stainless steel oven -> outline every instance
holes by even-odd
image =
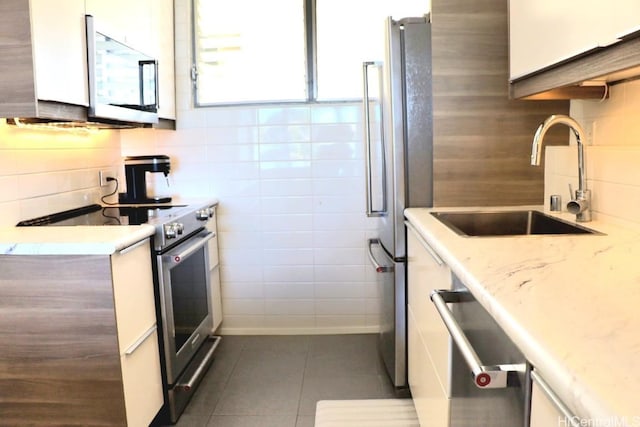
[[[192,372],[185,369],[200,350],[204,349],[206,359],[211,358],[216,343],[209,343],[209,336],[212,326],[212,314],[209,309],[209,304],[211,289],[209,273],[209,263],[208,242],[214,237],[214,233],[203,230],[176,246],[156,254],[157,272],[164,355],[172,421],[176,421],[183,406],[186,404],[199,378],[194,378],[197,369]]]

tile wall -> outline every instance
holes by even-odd
[[[225,333],[355,332],[377,330],[378,302],[374,278],[369,268],[365,248],[366,239],[371,236],[376,223],[364,216],[364,168],[360,104],[246,107],[180,110],[178,117],[179,129],[175,132],[138,130],[121,133],[123,155],[161,153],[172,158],[169,193],[190,196],[214,195],[220,200],[218,221]]]
[[[8,125],[4,119],[0,119],[0,226],[12,226],[21,220],[98,202],[101,196],[108,193],[109,187],[99,188],[98,171],[102,169],[111,169],[116,171],[121,163],[119,137],[118,131],[103,131],[90,133],[81,131],[60,131],[23,129]]]
[[[366,239],[374,234],[375,219],[366,219],[364,212],[364,170],[361,108],[359,103],[202,108],[192,108],[189,72],[190,57],[189,0],[176,0],[176,58],[178,131],[129,130],[121,132],[122,154],[128,155],[161,153],[171,156],[172,166],[169,189],[162,178],[156,182],[156,192],[189,196],[216,196],[220,202],[218,221],[224,318],[223,332],[229,334],[356,332],[377,332],[378,300],[374,275],[369,266],[365,248]]]
[[[640,107],[640,81],[637,81],[611,86],[609,99],[602,101],[571,101],[571,114],[583,127],[587,136],[587,145],[585,151],[587,186],[592,192],[592,202],[594,217],[614,221],[627,226],[640,227],[640,122],[638,114]],[[548,147],[546,155],[545,186],[545,202],[551,194],[561,194],[564,205],[569,198],[568,184],[572,183],[574,190],[577,185],[577,153],[575,145],[568,147]]]

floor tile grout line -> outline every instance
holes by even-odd
[[[296,414],[296,423],[297,425],[297,420],[299,416],[301,416],[300,412],[304,387],[307,368],[311,352],[311,345],[312,337],[308,336],[307,339],[307,344],[305,362],[304,368],[302,374],[302,378],[298,400]]]
[[[227,377],[223,383],[220,393],[220,397],[215,404],[207,418],[206,425],[209,426],[210,422],[222,400],[222,396],[224,396],[227,387],[239,362],[240,361],[245,350],[246,344],[244,340],[238,352],[238,357],[234,361]],[[215,364],[215,358],[213,362]]]

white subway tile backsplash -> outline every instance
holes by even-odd
[[[227,315],[263,315],[265,312],[265,303],[264,299],[258,298],[242,298],[238,299],[234,298],[223,298],[223,311],[225,315],[225,322]]]
[[[292,179],[288,180],[262,180],[260,184],[261,194],[264,197],[279,196],[308,196],[312,191],[312,181],[309,179]]]
[[[321,143],[312,143],[312,158],[315,160],[354,160],[363,158],[363,150],[361,150],[361,143],[351,142],[325,142]]]
[[[312,197],[262,197],[261,199],[262,213],[267,215],[272,214],[307,214],[312,212],[313,205],[313,201]]]
[[[362,105],[328,105],[326,106],[318,106],[312,109],[311,114],[311,119],[312,123],[317,124],[355,123],[360,123],[362,120]]]
[[[366,277],[365,272],[365,267],[362,265],[316,265],[314,269],[314,279],[319,282],[333,282],[337,283],[348,282],[364,282]]]
[[[319,160],[313,162],[312,171],[312,176],[315,178],[326,178],[349,177],[364,177],[364,165],[362,161],[350,160]]]
[[[264,232],[261,239],[264,248],[273,249],[311,249],[313,246],[313,232]]]
[[[226,162],[250,162],[259,160],[259,148],[257,144],[237,144],[235,145],[217,145],[208,147],[206,151],[206,161],[213,163]]]
[[[361,248],[365,246],[366,242],[365,233],[361,231],[315,231],[313,234],[313,248]]]
[[[364,188],[361,193],[354,194],[350,196],[332,196],[328,195],[324,196],[317,196],[313,197],[313,213],[337,213],[342,212],[349,213],[358,212],[364,215],[365,209],[365,203]],[[339,186],[336,186],[337,190],[337,193],[340,193]]]
[[[266,179],[300,178],[307,178],[311,177],[311,161],[260,161],[260,172],[261,178]]]
[[[311,131],[309,125],[279,125],[277,126],[261,126],[259,132],[259,139],[262,144],[274,144],[292,142],[309,142],[311,137]]]
[[[265,295],[267,298],[278,299],[314,299],[314,282],[265,282],[264,285],[265,291]]]
[[[221,285],[221,292],[224,299],[248,299],[252,300],[264,298],[265,296],[265,285],[261,282],[226,282]]]
[[[258,124],[258,118],[257,109],[252,107],[232,107],[228,108],[221,108],[201,109],[205,112],[206,118],[206,126],[212,128],[217,127],[240,126],[254,126]]]
[[[301,249],[297,248],[289,249],[271,249],[267,247],[263,252],[263,261],[265,266],[292,266],[313,265],[314,259],[312,249]]]
[[[292,161],[311,160],[311,146],[307,143],[280,143],[278,144],[261,144],[259,148],[260,161],[266,162],[283,161]]]
[[[315,298],[315,309],[317,314],[321,316],[324,315],[364,315],[366,312],[366,305],[364,299],[355,298],[351,299],[347,298],[339,298],[325,299]]]
[[[301,107],[295,107],[280,106],[276,107],[268,107],[260,108],[258,112],[259,125],[290,124],[304,124],[310,122],[310,108],[305,106]]]
[[[318,268],[328,264],[331,265],[362,265],[366,262],[366,250],[363,248],[333,248],[329,250],[321,248],[313,248],[314,256],[314,263]]]
[[[365,284],[361,283],[339,282],[332,282],[326,283],[320,282],[316,282],[314,289],[316,290],[314,294],[316,298],[325,299],[347,298],[350,299],[360,298],[361,299],[365,297]]]
[[[265,299],[265,315],[315,315],[315,310],[314,301],[311,299],[307,300],[295,299]]]
[[[343,142],[354,142],[362,140],[362,129],[360,125],[354,124],[318,124],[311,127],[311,140],[314,142],[334,142],[338,141]]]
[[[264,280],[268,282],[309,282],[313,281],[314,275],[313,265],[270,265],[266,264],[263,268]]]
[[[261,216],[263,230],[270,232],[281,232],[286,231],[290,232],[295,231],[312,231],[313,227],[313,216],[310,214],[278,214],[274,215],[270,214]]]

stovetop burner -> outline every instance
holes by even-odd
[[[162,219],[169,219],[178,210],[185,207],[186,205],[141,206],[110,206],[104,207],[98,204],[94,204],[83,207],[48,215],[19,222],[16,226],[76,226],[80,225],[93,226],[116,225],[136,225],[166,222]]]

